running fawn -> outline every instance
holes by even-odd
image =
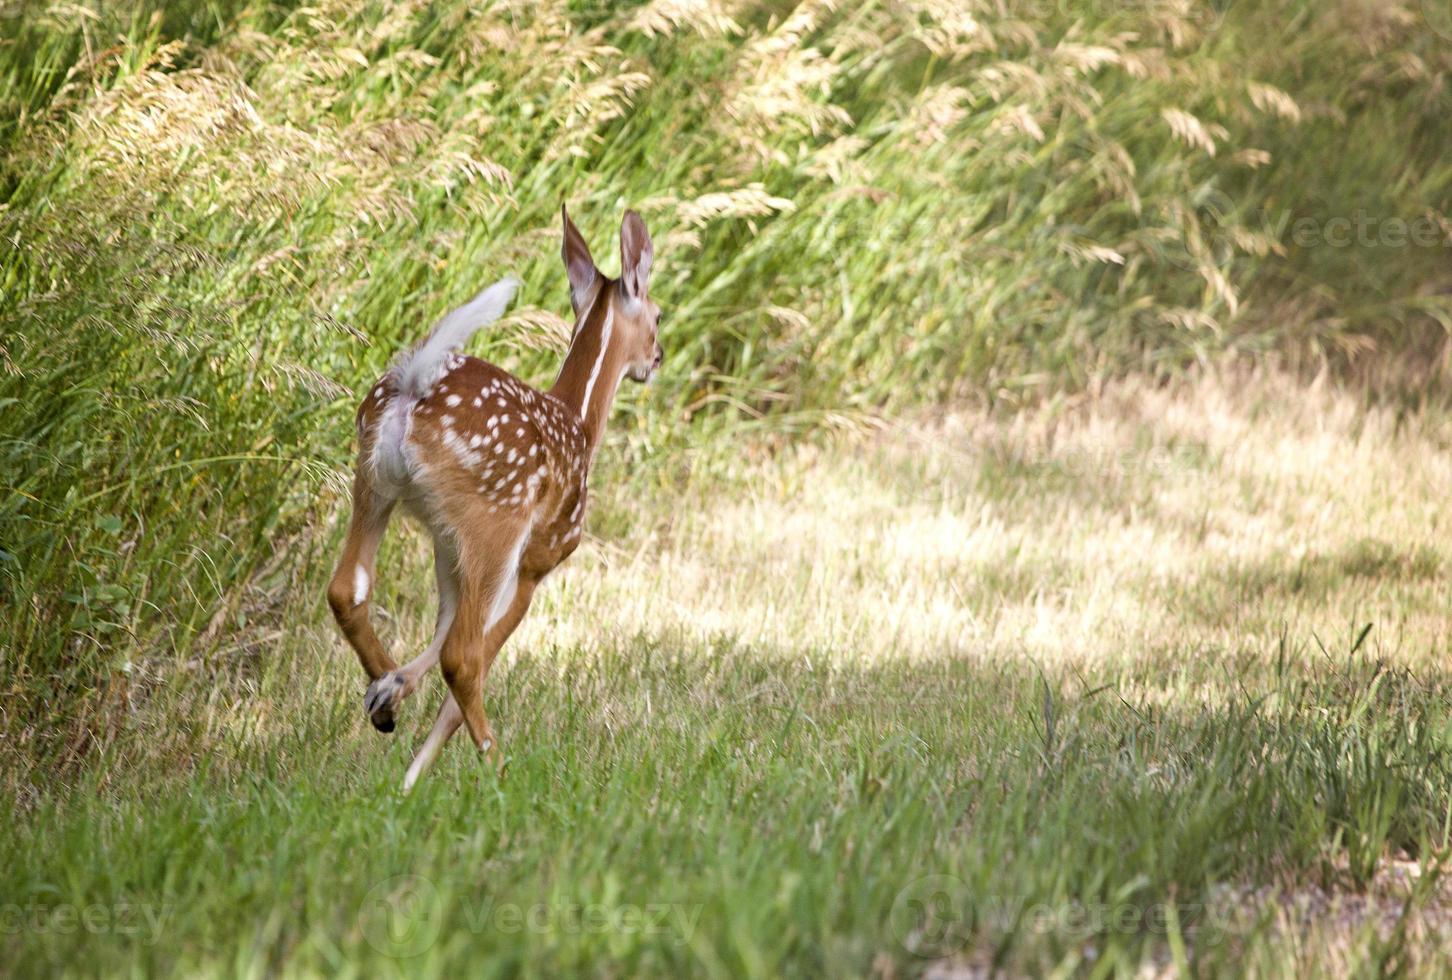
[[[578,547],[586,510],[588,474],[619,384],[626,377],[645,383],[659,369],[663,355],[658,339],[660,310],[647,293],[654,249],[641,216],[627,210],[621,228],[621,276],[615,281],[600,273],[581,234],[562,207],[564,261],[575,319],[571,344],[552,388],[539,391],[496,366],[457,351],[474,332],[502,315],[519,282],[504,278],[438,322],[426,341],[404,356],[375,384],[356,412],[359,449],[352,494],[352,514],[339,565],[327,589],[330,608],[370,679],[364,706],[377,730],[391,732],[401,704],[438,663],[449,690],[433,728],[407,770],[403,788],[410,789],[462,723],[479,751],[497,757],[497,743],[483,708],[483,684],[501,647],[520,623],[540,582]],[[391,515],[399,503],[426,526],[433,540],[439,603],[434,637],[420,656],[400,668],[384,648],[369,622],[369,600],[376,578],[375,555]]]

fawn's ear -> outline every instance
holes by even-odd
[[[563,236],[562,255],[571,291],[571,302],[578,314],[598,273],[586,242],[568,215],[567,206],[562,204]]]
[[[653,257],[653,246],[645,225],[639,214],[631,209],[625,214],[621,229],[621,285],[631,300],[640,300],[646,295]]]

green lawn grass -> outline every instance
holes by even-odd
[[[223,609],[319,543],[319,487],[349,463],[351,397],[440,314],[505,273],[523,279],[517,307],[474,350],[531,379],[550,375],[568,330],[558,237],[559,205],[567,200],[608,273],[621,211],[638,207],[656,240],[652,295],[664,307],[667,356],[657,397],[622,404],[613,451],[683,457],[753,432],[793,433],[936,403],[1032,405],[1135,372],[1160,377],[1230,352],[1401,375],[1409,403],[1423,397],[1449,323],[1451,53],[1413,0],[1229,4],[1176,0],[1026,4],[749,2],[551,3],[213,0],[26,0],[0,9],[0,613],[10,622],[0,666],[6,744],[51,761],[88,751],[92,720],[139,650],[187,660],[209,654]],[[1334,246],[1333,223],[1366,217],[1369,231]]]
[[[398,792],[411,736],[388,740],[363,732],[355,697],[320,697],[270,733],[248,732],[188,773],[112,772],[6,821],[7,906],[26,910],[19,932],[6,920],[6,962],[14,974],[103,973],[426,975],[739,975],[913,973],[946,956],[1032,975],[1073,968],[1121,974],[1192,951],[1197,969],[1244,968],[1265,955],[1273,973],[1302,976],[1309,965],[1274,949],[1279,905],[1251,899],[1243,883],[1315,883],[1332,891],[1367,889],[1384,853],[1435,854],[1445,845],[1449,724],[1445,681],[1385,669],[1344,642],[1327,653],[1231,657],[1194,669],[1174,650],[1129,672],[1094,668],[1046,673],[963,655],[870,667],[687,642],[646,633],[636,642],[602,649],[530,651],[491,684],[489,706],[509,734],[503,779],[458,744],[416,794]],[[1429,882],[1409,895],[1375,893],[1381,911],[1350,927],[1350,961],[1367,970],[1409,954],[1394,929],[1439,894]],[[1171,703],[1154,705],[1121,692],[1150,671]],[[1221,705],[1192,694],[1202,684],[1227,690]],[[294,671],[278,671],[259,685],[263,700]],[[99,931],[68,917],[90,910]]]

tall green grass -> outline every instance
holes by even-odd
[[[1448,322],[1446,247],[1306,246],[1291,221],[1326,222],[1362,209],[1383,219],[1433,220],[1446,236],[1449,48],[1408,2],[1215,5],[1163,0],[1109,4],[803,3],[514,4],[481,2],[213,3],[14,4],[3,9],[0,252],[0,596],[4,749],[53,763],[82,758],[107,729],[110,707],[144,695],[157,673],[316,582],[315,553],[337,500],[323,490],[350,454],[349,397],[443,311],[505,271],[523,276],[522,312],[479,341],[475,350],[533,379],[547,378],[558,356],[564,291],[557,259],[557,207],[568,199],[607,269],[622,207],[640,207],[657,239],[656,296],[667,311],[665,381],[650,397],[626,398],[614,439],[629,460],[755,425],[788,430],[851,421],[887,407],[967,397],[1013,405],[1136,369],[1162,373],[1232,350],[1333,358],[1436,350]]]

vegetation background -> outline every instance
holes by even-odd
[[[469,854],[513,867],[518,895],[595,893],[673,875],[701,856],[684,828],[694,820],[764,863],[755,832],[770,823],[809,828],[849,768],[867,827],[906,826],[865,868],[854,832],[814,843],[838,858],[787,878],[713,880],[702,930],[679,947],[588,935],[520,951],[517,934],[429,947],[436,970],[489,962],[505,972],[615,963],[603,972],[957,969],[1070,969],[1192,968],[1180,929],[996,934],[973,919],[963,941],[917,958],[888,914],[904,883],[949,851],[961,903],[1005,854],[1025,862],[1003,896],[1133,895],[1149,904],[1283,875],[1365,893],[1387,860],[1438,852],[1447,831],[1442,554],[1448,330],[1452,328],[1452,14],[1434,0],[950,0],[601,2],[133,0],[0,3],[0,740],[15,895],[242,910],[235,931],[180,924],[165,944],[66,944],[44,930],[6,931],[24,965],[329,973],[379,952],[346,913],[393,873],[422,873],[443,892],[461,852],[435,839],[435,870],[419,872],[406,845],[441,811],[467,836],[482,793],[498,833]],[[352,398],[438,316],[506,271],[524,279],[519,307],[472,350],[538,382],[550,376],[568,330],[556,222],[566,200],[608,271],[621,210],[636,206],[652,228],[668,358],[658,385],[623,396],[603,456],[586,573],[615,580],[594,592],[570,578],[553,626],[589,610],[603,625],[553,653],[630,701],[643,644],[663,649],[679,698],[723,656],[723,721],[681,710],[714,740],[765,724],[781,738],[754,791],[734,783],[740,759],[701,757],[689,733],[614,746],[623,769],[728,780],[662,805],[682,822],[626,873],[608,861],[574,879],[554,865],[581,827],[568,820],[505,855],[525,798],[558,796],[581,735],[557,704],[594,696],[543,666],[510,665],[511,702],[541,725],[516,728],[515,802],[457,772],[407,809],[393,841],[343,883],[325,858],[302,891],[269,905],[262,886],[182,878],[134,823],[161,798],[167,828],[214,827],[226,863],[258,845],[278,853],[342,820],[333,848],[367,848],[397,766],[357,729],[353,668],[327,632],[320,598],[352,450]],[[1063,705],[1208,643],[1178,615],[1145,633],[1175,554],[1212,555],[1214,535],[1143,550],[1170,509],[1164,459],[1208,477],[1180,489],[1207,515],[1236,487],[1248,522],[1283,517],[1254,564],[1232,547],[1233,574],[1175,585],[1227,649],[1249,658],[1236,684],[1178,675],[1169,688],[1216,704],[1181,720],[1085,712],[1086,742],[1124,747],[1135,730],[1182,746],[1200,783],[1131,788],[1165,804],[1136,834],[1071,820],[1105,785],[1065,774]],[[861,533],[828,519],[880,491],[892,502],[861,518],[894,525],[914,514],[905,492],[941,485],[956,517],[1003,506],[1020,544],[966,569],[921,559],[936,535],[972,536],[972,523],[865,542],[839,595],[794,590],[794,567],[827,560],[808,547],[786,568],[751,550],[807,520],[812,537]],[[722,598],[701,578],[690,620],[725,610],[692,642],[649,634],[623,578],[689,545],[717,543],[715,568],[763,591]],[[925,743],[886,755],[835,693],[756,718],[759,685],[792,687],[799,658],[852,666],[901,727],[925,684],[935,690]],[[1069,642],[1071,620],[1047,628],[1041,606],[1056,582],[1105,582],[1126,550],[1161,564],[1134,568],[1135,651]],[[1023,658],[985,682],[961,637],[1017,602],[1039,604],[1058,666]],[[967,777],[1012,789],[1000,843],[974,874],[944,835],[970,819]],[[1361,921],[1340,969],[1432,960],[1401,919],[1392,934]],[[1360,582],[1413,627],[1373,659],[1345,595]],[[1208,773],[1224,763],[1242,813],[1273,806],[1280,835],[1233,840]],[[427,618],[426,561],[407,538],[394,552],[398,621]],[[879,559],[925,575],[885,586],[942,632],[913,641],[874,583]],[[1066,546],[1123,505],[1122,539],[1055,560],[1046,526]],[[964,704],[1005,710],[1000,743],[958,745]],[[1336,535],[1295,551],[1273,536],[1307,534],[1310,491],[1325,493]],[[1158,425],[1186,405],[1225,425],[1166,441]],[[1273,608],[1245,611],[1269,594],[1321,610],[1294,636]],[[1331,676],[1307,645],[1333,621],[1349,660]],[[80,858],[98,834],[143,865],[109,872]],[[1082,875],[1043,885],[1044,841],[1060,840]],[[859,588],[858,608],[897,620],[891,644],[839,606]],[[296,822],[296,838],[256,838],[247,796],[273,821]],[[1223,965],[1256,962],[1254,932],[1215,947]],[[1391,661],[1401,664],[1394,711],[1370,704]],[[1250,676],[1274,687],[1279,721],[1259,720]],[[738,808],[739,825],[692,813],[692,798]],[[1280,929],[1264,969],[1300,969]],[[1030,827],[1043,791],[1064,807],[1057,824]],[[594,808],[638,816],[641,785]],[[1285,765],[1256,784],[1243,768],[1277,753]],[[1027,767],[994,775],[985,759],[1002,750]],[[1359,480],[1421,488],[1389,500]],[[909,466],[895,454],[917,438],[925,457]],[[318,777],[342,756],[362,774]],[[756,513],[713,509],[734,498],[758,501]],[[778,902],[788,929],[752,912]],[[745,614],[786,625],[751,634]],[[1296,480],[1266,459],[1309,464]],[[1055,524],[1054,500],[1086,523]],[[682,584],[647,575],[657,597]],[[1106,452],[1125,483],[1102,480]]]

